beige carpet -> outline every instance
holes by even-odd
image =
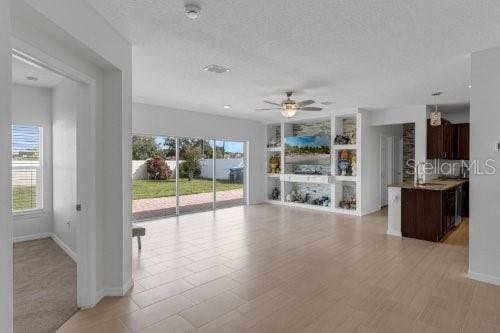
[[[77,311],[76,302],[76,264],[51,238],[19,243],[14,244],[14,332],[34,332],[38,333],[53,332],[59,327]]]

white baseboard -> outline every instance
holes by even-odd
[[[77,254],[70,248],[58,237],[54,233],[50,232],[45,232],[47,233],[42,233],[23,236],[15,237],[13,238],[13,242],[16,243],[21,242],[41,239],[48,238],[52,238],[57,245],[76,262],[77,260]]]
[[[402,235],[401,231],[399,231],[392,229],[388,228],[387,230],[387,234],[390,235],[402,237]]]
[[[491,275],[473,272],[469,270],[468,275],[469,278],[472,279],[483,282],[495,285],[500,285],[500,277],[491,276]]]
[[[29,235],[23,236],[14,237],[13,240],[14,243],[22,242],[27,241],[35,240],[52,237],[52,233],[50,232],[45,232],[47,233],[42,233]]]
[[[66,254],[72,258],[75,263],[77,262],[77,254],[68,246],[56,235],[53,233],[52,232],[51,237],[54,241]]]
[[[97,294],[96,301],[97,304],[103,297],[110,296],[124,296],[130,289],[133,285],[133,279],[131,278],[130,280],[125,283],[122,287],[112,288],[105,288],[101,289]]]

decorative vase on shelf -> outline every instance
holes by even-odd
[[[357,174],[357,159],[355,155],[353,157],[352,155],[351,162],[351,172],[352,176],[356,176]]]
[[[280,158],[278,155],[274,155],[272,156],[271,157],[269,161],[270,167],[271,174],[272,173],[280,173]]]
[[[342,176],[346,176],[350,165],[348,158],[349,158],[349,154],[347,150],[342,150],[340,154],[340,158],[338,162],[338,167],[340,171]]]

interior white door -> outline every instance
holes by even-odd
[[[395,181],[398,182],[402,182],[403,180],[403,138],[399,137],[395,143],[394,157],[395,163]]]
[[[388,173],[388,164],[387,153],[388,149],[387,144],[387,136],[380,136],[380,145],[381,149],[380,154],[380,162],[381,160],[380,169],[380,179],[381,207],[388,205],[388,194],[387,189],[388,181],[387,177]]]

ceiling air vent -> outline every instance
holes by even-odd
[[[209,72],[218,73],[216,74],[221,74],[229,71],[229,69],[218,65],[213,64],[206,67],[202,69]]]

